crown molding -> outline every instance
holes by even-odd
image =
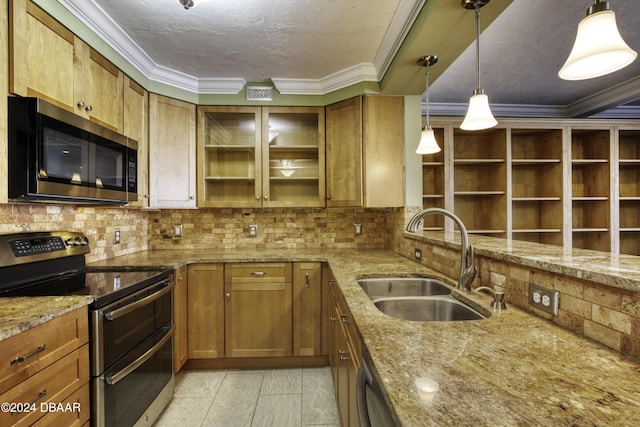
[[[608,110],[618,110],[615,107],[640,99],[640,75],[614,86],[598,92],[567,105],[567,110],[569,117],[583,117],[592,116]]]
[[[368,63],[361,63],[348,68],[320,79],[297,79],[275,78],[271,79],[277,89],[281,94],[296,95],[322,95],[360,83],[370,81],[378,82],[376,67],[372,64]]]

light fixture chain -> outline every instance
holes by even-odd
[[[428,61],[425,67],[426,69],[425,75],[426,75],[425,79],[426,83],[425,102],[426,122],[426,129],[430,129],[429,112],[429,64]]]
[[[480,7],[480,1],[478,0],[475,4],[476,33],[476,83],[477,83],[476,87],[478,92],[481,90],[480,69],[480,15],[479,11]]]

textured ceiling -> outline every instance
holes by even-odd
[[[473,43],[458,57],[459,48],[452,46],[455,39],[459,46],[462,35],[457,32],[462,26],[474,28],[473,11],[464,10],[457,0],[213,0],[186,11],[174,0],[57,0],[81,19],[152,80],[156,80],[199,93],[226,93],[203,89],[203,82],[228,79],[235,81],[230,93],[236,93],[247,82],[273,81],[283,94],[284,82],[299,86],[288,93],[324,93],[362,81],[380,81],[422,6],[446,14],[449,21],[437,24],[450,28],[451,34],[412,41],[413,46],[425,46],[423,54],[437,54],[442,60],[434,66],[430,97],[435,113],[442,105],[444,113],[464,114],[463,109],[475,86],[475,47]],[[493,105],[503,106],[498,115],[512,115],[509,109],[515,105],[542,105],[550,115],[585,116],[640,99],[640,60],[617,73],[585,81],[569,82],[558,79],[557,73],[570,51],[578,24],[592,0],[514,0],[481,34],[481,82]],[[631,47],[640,52],[640,14],[637,0],[611,0],[622,35]],[[420,70],[410,66],[406,77],[408,93],[416,93]],[[495,0],[482,9],[481,15],[502,8],[509,0]],[[400,58],[406,64],[415,64],[416,58]],[[174,78],[182,78],[186,83],[174,83]]]

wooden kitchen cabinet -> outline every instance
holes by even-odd
[[[138,201],[129,204],[128,206],[137,207],[148,207],[149,203],[149,176],[148,172],[149,160],[149,140],[148,136],[149,126],[148,118],[149,98],[148,92],[133,80],[125,75],[124,86],[124,109],[123,132],[126,136],[133,139],[137,142],[138,146],[137,156],[138,156],[137,171],[138,183]]]
[[[444,208],[445,202],[445,187],[444,182],[445,176],[444,172],[445,166],[445,151],[449,152],[449,147],[445,146],[437,153],[422,155],[422,198],[424,208],[433,207]],[[440,231],[444,230],[444,218],[439,215],[428,215],[423,220],[423,229],[430,231]],[[444,128],[433,128],[436,140],[440,141],[444,141]],[[440,145],[445,145],[441,142]]]
[[[225,357],[268,357],[292,355],[292,332],[293,328],[292,301],[292,263],[231,263],[225,265]]]
[[[186,266],[180,266],[174,270],[174,283],[175,283],[173,295],[174,324],[175,326],[173,338],[174,354],[174,371],[177,373],[182,367],[188,359],[188,315],[189,311],[188,290],[188,275]]]
[[[322,354],[322,284],[322,268],[320,262],[295,262],[293,266],[293,356],[316,356]]]
[[[149,174],[150,208],[196,208],[195,180],[196,176],[195,161],[196,157],[196,140],[195,135],[196,109],[195,105],[182,101],[150,93],[149,100]]]
[[[640,130],[633,130],[619,129],[619,159],[618,163],[619,197],[620,253],[636,255],[640,255]]]
[[[327,207],[397,207],[404,206],[404,98],[388,96],[359,96],[326,107],[326,173],[327,187],[326,191]]]
[[[124,76],[121,71],[36,5],[28,0],[15,0],[10,3],[11,52],[10,63],[10,83],[9,92],[21,96],[40,97],[56,105],[121,133],[123,126],[123,86]]]
[[[224,107],[202,106],[198,108],[198,207],[324,207],[324,109],[313,107]]]
[[[361,340],[343,296],[338,286],[334,285],[330,289],[329,298],[331,307],[329,320],[330,346],[329,358],[334,384],[334,388],[340,419],[342,426],[359,426],[359,420],[356,395],[357,395],[357,373],[360,368],[362,353]]]
[[[224,264],[192,264],[188,266],[187,283],[187,295],[188,355],[188,359],[207,359],[224,357],[224,302],[223,298],[224,284]]]
[[[0,342],[0,353],[5,360],[0,365],[0,402],[19,403],[35,402],[38,410],[13,414],[6,411],[0,412],[0,425],[13,425],[17,423],[28,425],[37,422],[43,425],[54,425],[60,414],[48,413],[39,410],[40,403],[59,403],[68,401],[81,403],[81,411],[69,414],[64,418],[82,426],[89,421],[89,386],[88,314],[85,306],[47,322]]]

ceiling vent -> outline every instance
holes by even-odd
[[[246,86],[246,101],[273,101],[273,87],[269,86]]]

